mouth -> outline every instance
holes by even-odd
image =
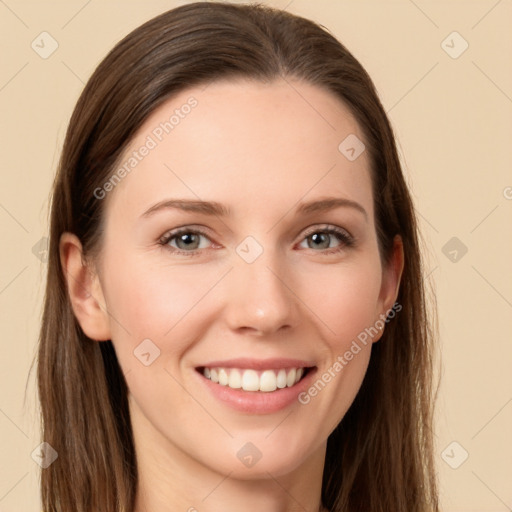
[[[318,369],[314,361],[289,358],[256,359],[250,358],[235,358],[237,359],[210,361],[194,368],[198,379],[198,384],[217,401],[240,413],[262,415],[275,413],[298,404],[297,396],[310,386]]]
[[[237,390],[251,392],[272,393],[287,388],[292,388],[306,377],[315,367],[298,365],[294,366],[275,368],[272,367],[259,369],[251,368],[245,368],[241,365],[238,367],[210,365],[195,368],[203,377],[218,385]]]

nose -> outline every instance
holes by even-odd
[[[262,255],[250,264],[234,254],[235,266],[228,277],[229,283],[226,290],[226,306],[225,313],[230,330],[249,333],[256,336],[262,337],[290,329],[297,325],[299,317],[297,298],[293,291],[293,280],[283,263],[278,261],[269,251],[265,251]]]

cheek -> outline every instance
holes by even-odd
[[[127,257],[110,265],[111,271],[106,275],[105,288],[108,292],[105,297],[110,317],[112,339],[119,357],[129,363],[128,357],[143,340],[150,339],[161,349],[160,363],[174,359],[185,351],[192,340],[197,337],[206,316],[202,313],[212,299],[207,297],[226,269],[215,268],[197,265],[183,265],[172,267],[160,264],[148,264],[144,256],[131,258]]]
[[[319,437],[326,438],[344,416],[356,397],[366,373],[371,354],[372,342],[367,330],[375,325],[378,316],[377,309],[381,280],[380,264],[374,258],[362,259],[353,265],[326,268],[316,272],[313,287],[309,287],[309,292],[304,300],[319,317],[317,324],[323,333],[322,362],[316,375],[309,388],[298,398],[304,413],[323,419],[321,423]]]
[[[304,300],[318,316],[325,329],[326,337],[332,349],[341,350],[362,332],[374,324],[378,317],[377,309],[381,282],[380,264],[372,258],[361,258],[356,265],[336,266],[327,266],[322,269],[316,269],[313,280],[309,284],[303,281],[303,292]]]

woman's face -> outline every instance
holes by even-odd
[[[117,168],[117,175],[96,194],[106,202],[105,233],[98,267],[101,313],[105,336],[112,340],[129,389],[129,401],[136,446],[159,457],[243,478],[289,473],[308,461],[323,461],[326,440],[354,400],[366,371],[373,341],[379,340],[382,318],[395,302],[400,271],[399,256],[388,269],[381,266],[375,229],[369,155],[362,145],[363,133],[346,107],[335,97],[320,88],[297,81],[283,80],[267,84],[245,81],[218,82],[186,90],[157,109],[139,130]],[[87,320],[81,322],[87,333]]]

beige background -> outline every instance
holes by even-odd
[[[512,173],[510,148],[512,141],[512,1],[338,1],[274,0],[267,3],[316,20],[331,30],[360,60],[374,80],[394,126],[426,240],[427,271],[436,286],[440,315],[442,378],[437,413],[436,454],[444,512],[498,512],[512,510],[512,343]],[[0,221],[2,248],[0,259],[0,462],[0,512],[39,511],[38,469],[30,454],[38,445],[38,414],[33,373],[28,381],[27,402],[23,404],[27,376],[36,347],[46,265],[36,255],[38,241],[47,234],[48,195],[69,116],[86,79],[115,42],[144,21],[183,2],[154,0],[149,2],[84,0],[44,1],[0,0],[0,43],[3,63],[0,68],[1,154]],[[45,30],[58,44],[57,50],[45,60],[31,48],[44,37],[46,50],[51,48],[49,36],[39,36]],[[466,43],[470,46],[455,59]],[[465,451],[470,456],[461,464]]]

